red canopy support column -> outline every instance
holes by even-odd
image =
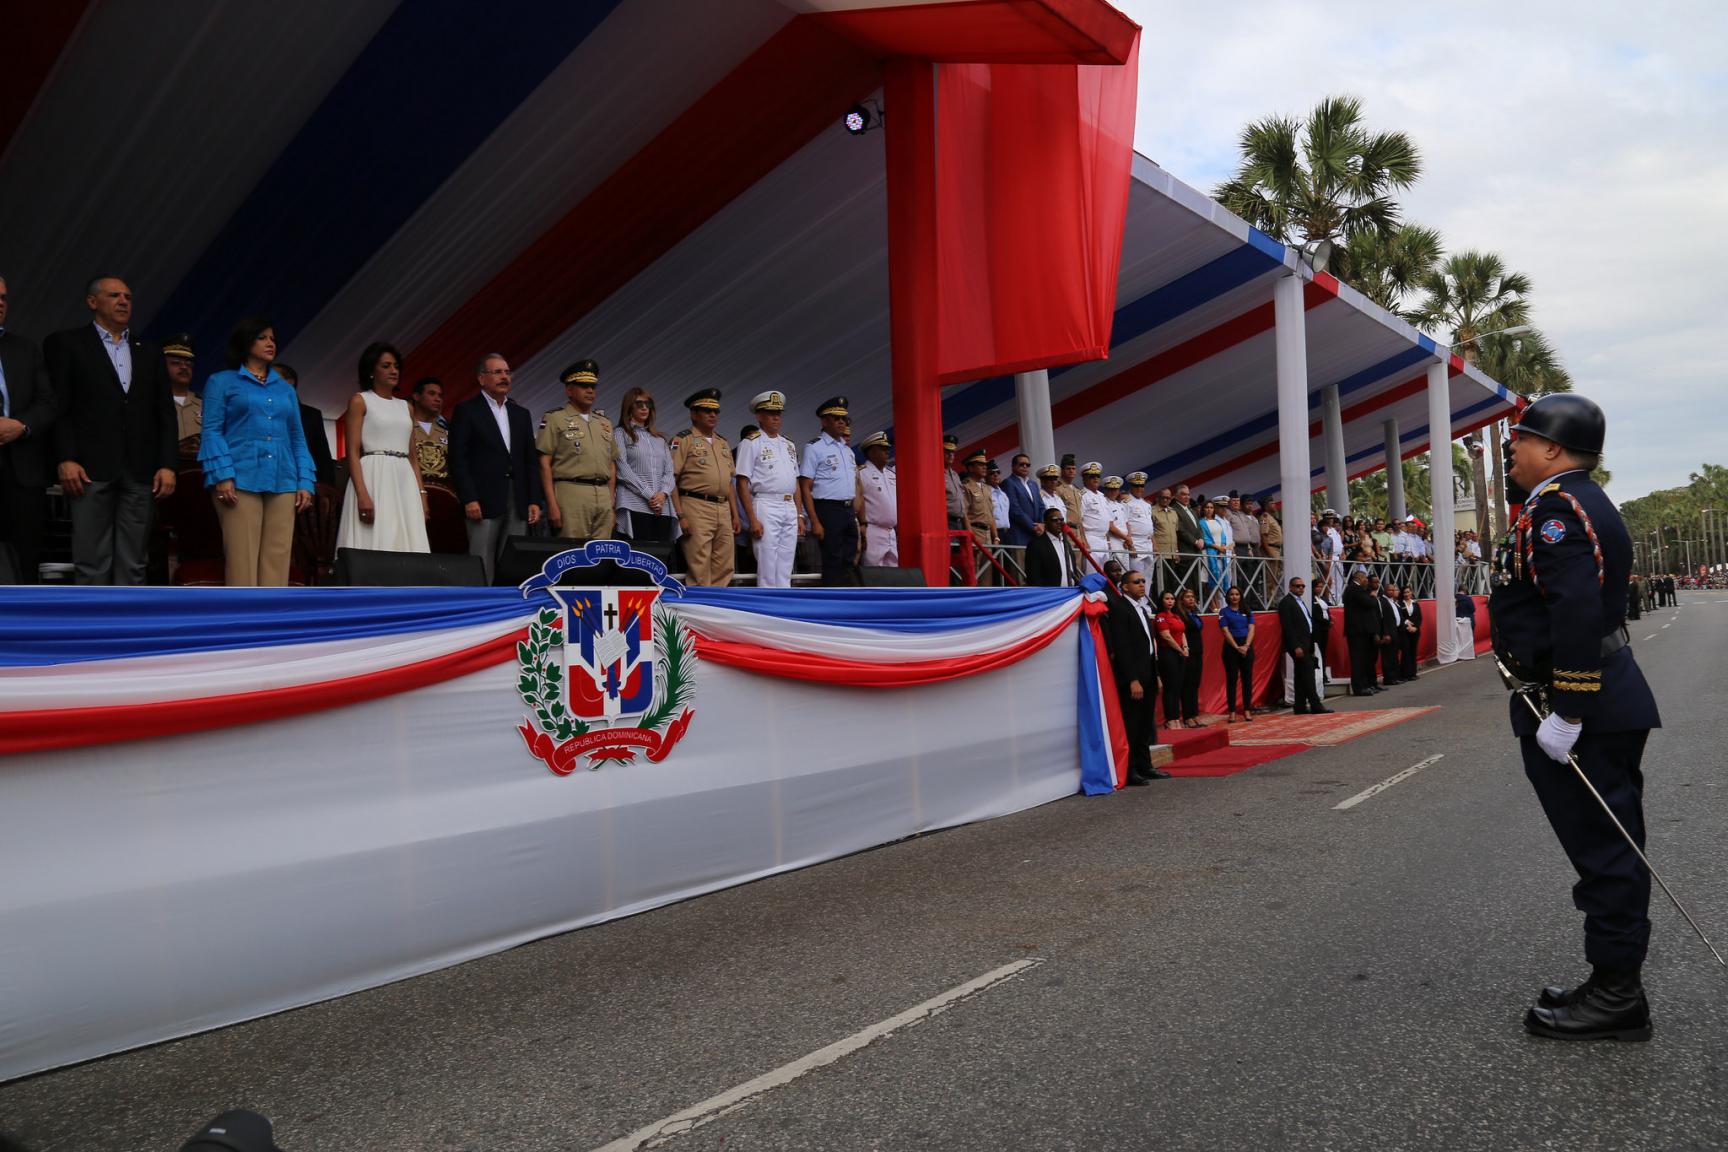
[[[941,393],[937,381],[938,295],[937,291],[935,66],[926,60],[896,59],[886,64],[885,103],[893,111],[886,124],[892,384],[898,499],[898,541],[901,566],[921,568],[930,586],[947,584],[948,550],[942,469]]]

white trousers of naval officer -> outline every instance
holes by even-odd
[[[865,540],[861,562],[864,567],[898,566],[897,537],[896,525],[882,525],[872,522],[864,528]]]
[[[797,542],[797,506],[789,495],[754,493],[752,503],[756,516],[763,527],[763,536],[752,541],[757,570],[757,586],[764,588],[790,588]]]

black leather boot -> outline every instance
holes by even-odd
[[[1536,1005],[1547,1008],[1553,1008],[1571,1005],[1591,988],[1596,978],[1593,970],[1592,976],[1571,989],[1556,985],[1544,986],[1538,997]]]
[[[1585,985],[1575,991],[1572,1003],[1550,1007],[1538,1006],[1529,1010],[1525,1019],[1526,1029],[1534,1035],[1545,1038],[1571,1040],[1615,1039],[1646,1042],[1652,1035],[1648,1004],[1637,969],[1620,971],[1597,968]]]

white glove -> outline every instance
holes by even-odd
[[[1568,756],[1582,731],[1582,723],[1569,721],[1551,712],[1542,722],[1536,735],[1539,746],[1549,757],[1559,763],[1567,763]]]

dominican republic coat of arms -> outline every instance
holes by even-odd
[[[662,597],[682,595],[683,588],[655,557],[633,551],[622,541],[595,541],[550,558],[539,575],[522,584],[524,596],[544,592],[558,604],[541,608],[517,650],[519,668],[518,693],[531,714],[518,728],[530,752],[557,775],[568,775],[584,763],[593,770],[606,763],[632,763],[639,753],[653,764],[662,761],[683,737],[693,717],[695,652],[690,634]],[[565,572],[607,561],[649,573],[655,587],[600,587],[558,586],[556,581]]]

